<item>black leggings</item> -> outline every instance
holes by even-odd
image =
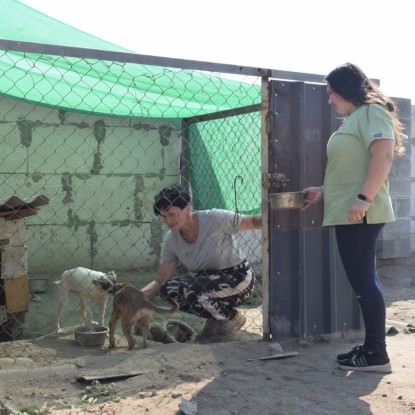
[[[335,226],[337,243],[341,259],[348,279],[357,297],[361,310],[365,326],[365,345],[369,350],[376,351],[386,350],[385,333],[386,307],[381,285],[377,277],[376,266],[376,240],[384,224],[371,224],[363,223],[352,225],[339,225]]]
[[[235,316],[236,312],[235,307],[244,303],[251,297],[254,287],[255,278],[252,270],[248,262],[245,261],[238,266],[224,270],[212,270],[201,272],[193,276],[189,275],[168,281],[162,284],[159,291],[161,297],[166,300],[174,299],[179,303],[181,311],[187,312],[205,318],[213,318],[219,320],[228,320]]]

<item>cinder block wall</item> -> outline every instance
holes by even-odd
[[[411,125],[413,116],[413,108],[411,108],[411,101],[408,99],[395,98],[399,108],[400,118],[405,125],[405,129],[404,133],[409,137],[405,145],[406,151],[404,156],[396,157],[389,176],[390,184],[390,192],[394,209],[396,220],[395,222],[386,224],[379,238],[377,248],[378,257],[382,259],[405,257],[410,257],[412,249],[411,246],[411,240],[413,240],[413,230],[411,234],[411,222],[413,227],[414,209],[414,202],[413,198],[414,192],[414,184],[410,177],[413,176],[413,167],[411,167],[411,158],[413,161]]]
[[[66,269],[83,266],[103,271],[152,270],[158,266],[161,247],[167,228],[159,217],[155,216],[152,207],[154,196],[162,188],[180,181],[180,158],[183,143],[178,120],[125,118],[92,116],[74,112],[65,112],[4,98],[0,98],[0,199],[5,200],[15,194],[24,199],[33,199],[34,195],[45,194],[50,200],[49,205],[42,206],[37,215],[24,219],[27,225],[27,253],[30,276],[44,275],[57,277]],[[248,259],[254,264],[261,259],[261,239],[257,230],[244,235],[241,242]]]
[[[37,215],[26,219],[29,269],[31,274],[60,275],[63,270],[77,266],[85,266],[101,270],[127,270],[153,267],[157,265],[161,243],[165,230],[161,220],[155,217],[152,208],[153,196],[163,187],[178,182],[181,145],[180,131],[168,120],[106,117],[93,116],[72,112],[64,112],[3,98],[0,102],[0,197],[4,201],[14,194],[24,199],[31,199],[34,195],[43,194],[50,198],[50,204],[42,207]]]
[[[411,132],[409,140],[411,149],[412,149],[411,156],[411,181],[410,185],[411,189],[411,225],[410,229],[411,251],[412,253],[415,252],[415,105],[411,105]]]

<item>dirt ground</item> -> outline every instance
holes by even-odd
[[[388,319],[406,324],[388,333],[387,342],[393,369],[391,374],[349,372],[338,369],[335,360],[336,354],[349,350],[362,334],[358,332],[348,338],[328,338],[293,340],[276,343],[264,342],[254,327],[246,327],[246,336],[237,341],[225,343],[202,345],[187,343],[162,344],[151,341],[149,348],[142,349],[139,340],[135,350],[127,352],[123,342],[112,352],[105,347],[81,348],[74,341],[70,332],[60,336],[53,334],[0,345],[0,415],[7,414],[5,407],[20,410],[30,408],[26,413],[125,415],[155,414],[160,415],[186,414],[213,415],[295,415],[372,414],[376,415],[415,414],[415,400],[414,376],[415,368],[415,335],[410,326],[415,323],[415,256],[409,258],[378,261],[379,276],[385,291]],[[80,380],[81,376],[101,377],[100,384],[93,384]],[[104,382],[102,376],[135,375],[124,378],[113,378]],[[280,346],[284,352],[295,352],[299,354],[280,358]]]

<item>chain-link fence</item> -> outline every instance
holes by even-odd
[[[0,283],[0,325],[2,341],[0,348],[3,355],[26,355],[34,340],[41,338],[70,343],[75,356],[80,345],[74,341],[73,328],[84,322],[78,312],[79,302],[75,295],[69,295],[69,303],[61,318],[62,334],[57,334],[54,319],[59,300],[59,281],[64,270],[83,267],[105,273],[114,270],[118,282],[126,282],[140,289],[155,278],[167,227],[153,211],[154,196],[162,189],[173,184],[180,184],[189,190],[196,210],[216,208],[247,214],[261,214],[261,74],[245,76],[226,68],[222,74],[214,65],[212,70],[185,69],[167,60],[165,65],[142,64],[134,55],[106,53],[104,59],[101,51],[42,47],[43,53],[31,50],[4,50],[0,52],[1,88],[0,95],[0,192],[2,203],[0,207],[1,274]],[[255,292],[239,309],[247,320],[236,338],[252,339],[262,337],[261,257],[262,253],[261,229],[239,233],[237,240],[256,274]],[[155,314],[153,320],[166,327],[166,319],[174,319],[199,332],[205,319],[191,313],[177,312],[170,316]],[[99,320],[98,302],[91,298],[92,320]],[[125,339],[120,330],[117,334],[117,346],[126,347]],[[104,326],[108,325],[111,309],[110,298],[104,318]],[[39,195],[43,202],[36,206]],[[164,304],[157,296],[155,303]],[[41,341],[43,349],[49,346]]]

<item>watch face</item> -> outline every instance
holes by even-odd
[[[364,202],[371,204],[372,202],[372,200],[364,195],[362,194],[358,194],[357,199]]]

